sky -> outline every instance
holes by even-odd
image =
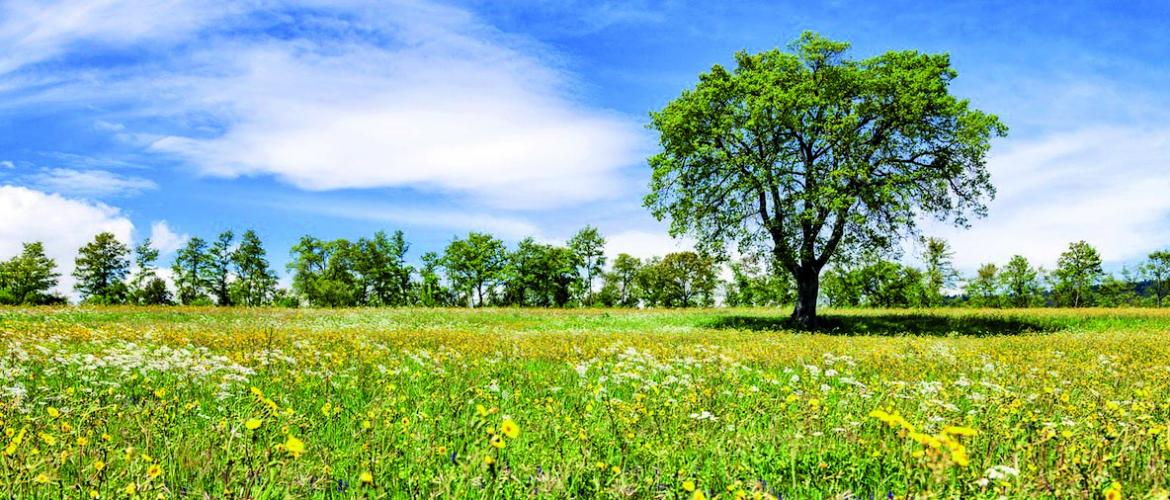
[[[286,0],[3,0],[0,4],[0,259],[16,254],[22,241],[43,241],[66,275],[61,288],[68,289],[75,250],[102,230],[134,243],[150,236],[166,262],[191,235],[208,239],[224,229],[258,231],[276,268],[283,271],[291,245],[304,233],[323,238],[353,238],[401,228],[412,243],[412,259],[472,230],[491,232],[511,243],[527,236],[559,242],[589,223],[609,238],[608,252],[649,256],[686,248],[642,207],[657,138],[646,127],[649,112],[662,108],[714,64],[730,64],[737,50],[759,51],[785,46],[806,29],[852,43],[855,58],[904,49],[950,53],[958,74],[951,91],[1005,121],[1011,133],[993,143],[989,164],[998,193],[988,216],[964,230],[928,222],[923,230],[951,241],[959,269],[970,272],[983,262],[1005,263],[1014,253],[1051,268],[1069,242],[1084,239],[1098,247],[1109,268],[1135,264],[1152,249],[1170,247],[1170,46],[1164,41],[1170,6],[1166,1],[1090,2],[950,1],[680,2]]]

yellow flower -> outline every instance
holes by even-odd
[[[248,418],[244,424],[246,429],[250,430],[254,430],[258,428],[262,425],[262,420],[254,418]]]
[[[683,489],[687,492],[691,492],[695,491],[696,487],[694,481],[690,480],[685,480],[682,484]]]
[[[60,416],[60,414],[59,410],[54,407],[48,407],[47,410],[48,415],[53,418],[56,418]]]
[[[100,460],[98,460],[94,462],[93,467],[97,472],[101,472],[105,467],[106,463]]]
[[[492,446],[496,448],[501,449],[505,447],[506,443],[503,438],[498,435],[493,435],[489,441]]]
[[[488,410],[481,404],[477,404],[476,407],[477,416],[484,417],[488,415]]]
[[[136,484],[134,483],[129,483],[124,489],[124,493],[129,496],[131,496],[135,494],[137,490]]]
[[[1104,491],[1104,496],[1106,500],[1121,500],[1123,496],[1120,483],[1114,481],[1109,488]]]
[[[299,439],[290,435],[284,444],[285,450],[295,458],[299,458],[304,451],[304,443]]]
[[[34,478],[35,482],[39,483],[40,484],[44,484],[49,482],[49,480],[48,476],[43,473],[40,473]]]
[[[484,463],[488,465],[492,465],[495,461],[493,457],[489,455],[488,455],[484,457]]]
[[[161,468],[158,464],[153,464],[148,468],[147,473],[148,477],[152,479],[158,477],[162,472]]]
[[[692,496],[692,500],[706,500],[706,497],[707,498],[702,490],[695,490]]]
[[[501,430],[506,437],[514,439],[518,437],[520,433],[520,429],[518,425],[511,419],[505,419],[501,425]]]
[[[54,436],[44,433],[40,433],[39,436],[44,443],[49,446],[52,446],[57,442]]]
[[[974,429],[969,427],[955,426],[947,426],[943,431],[944,434],[959,436],[975,436],[978,432]]]
[[[364,484],[373,484],[373,475],[369,472],[362,472],[359,477],[360,482]]]
[[[616,475],[621,473],[621,468],[615,465],[611,467],[611,472]]]

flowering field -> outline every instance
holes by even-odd
[[[0,309],[0,494],[4,497],[424,497],[617,497],[662,498],[953,497],[957,496],[1165,498],[1170,478],[1170,310],[844,312],[828,318],[829,333],[801,334],[778,330],[783,313],[769,310],[657,311],[397,310],[66,309]]]

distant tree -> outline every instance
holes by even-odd
[[[406,254],[410,247],[402,231],[397,231],[391,236],[383,231],[377,231],[372,239],[358,239],[354,267],[360,277],[361,285],[365,292],[367,305],[401,306],[407,304],[410,299],[411,276],[415,270],[406,263]]]
[[[790,277],[786,271],[771,265],[761,265],[754,256],[747,256],[739,261],[729,263],[733,279],[727,284],[724,300],[725,304],[732,307],[741,306],[780,306],[790,304],[795,299],[793,284]]]
[[[866,256],[868,263],[851,268],[839,265],[830,268],[826,275],[825,296],[834,307],[853,307],[860,306],[890,308],[918,307],[924,305],[927,297],[924,273],[912,267],[882,258],[876,254]]]
[[[642,285],[646,290],[650,305],[659,305],[670,307],[708,306],[714,304],[714,293],[718,285],[715,260],[690,251],[670,253],[661,259],[652,259],[642,270]]]
[[[925,287],[925,305],[935,307],[942,305],[944,298],[943,292],[944,288],[953,286],[958,276],[958,272],[953,268],[953,258],[954,254],[946,240],[936,237],[923,237],[920,241],[924,248],[923,252]]]
[[[994,191],[985,162],[991,138],[1006,135],[1006,127],[994,116],[971,108],[968,101],[952,96],[949,83],[957,76],[947,54],[926,54],[914,51],[891,52],[858,61],[844,56],[850,45],[807,32],[786,52],[738,53],[733,71],[717,65],[699,77],[699,83],[653,114],[650,126],[659,133],[661,151],[649,159],[654,172],[645,203],[659,219],[669,218],[671,235],[694,234],[703,250],[722,252],[727,241],[736,241],[742,254],[768,253],[796,279],[798,296],[792,317],[805,327],[815,323],[821,269],[835,256],[891,247],[899,234],[912,233],[923,214],[967,225],[967,214],[983,215]]]
[[[60,275],[56,270],[56,264],[54,260],[46,256],[42,242],[32,242],[22,244],[22,252],[8,261],[0,262],[0,304],[24,305],[38,305],[63,302],[63,298],[49,293],[57,284],[57,279]]]
[[[81,295],[84,302],[103,304],[121,304],[127,301],[127,287],[124,281],[129,271],[129,259],[130,249],[109,232],[101,232],[96,235],[94,240],[81,248],[75,262],[75,268],[72,274],[76,281],[75,288]]]
[[[1070,243],[1068,250],[1061,254],[1056,267],[1053,273],[1055,280],[1054,292],[1059,303],[1064,306],[1079,307],[1091,304],[1093,288],[1099,283],[1103,273],[1101,259],[1097,250],[1085,241]]]
[[[966,290],[971,305],[978,307],[998,307],[1000,304],[1000,288],[1001,280],[998,267],[992,263],[986,263],[979,267],[977,271],[976,276],[967,283]]]
[[[321,281],[326,268],[329,262],[329,251],[331,247],[325,242],[313,236],[303,235],[290,250],[291,259],[286,266],[287,270],[293,273],[292,282],[292,288],[295,293],[306,300],[310,305],[317,306],[326,305],[321,289]]]
[[[578,255],[568,248],[538,243],[533,238],[525,238],[518,245],[516,250],[508,255],[504,295],[508,303],[522,306],[527,305],[547,307],[552,306],[563,307],[572,299],[573,285],[578,282],[577,273]]]
[[[316,283],[316,305],[332,307],[350,307],[367,304],[367,294],[368,290],[364,285],[362,278],[356,270],[361,254],[361,250],[358,246],[346,239],[340,238],[324,243],[326,256],[325,267]]]
[[[248,230],[242,235],[239,245],[230,255],[230,260],[235,271],[236,279],[231,285],[232,302],[247,306],[257,306],[270,304],[275,294],[277,278],[269,266],[262,243],[257,234],[252,230]]]
[[[604,250],[606,240],[595,227],[587,226],[576,233],[568,242],[568,246],[576,257],[577,263],[580,269],[582,294],[581,301],[583,305],[592,305],[594,278],[602,274],[606,261]]]
[[[1040,292],[1040,271],[1032,267],[1026,258],[1016,254],[1000,272],[1000,279],[1006,295],[1006,303],[1013,307],[1027,307],[1037,304]]]
[[[233,231],[228,230],[219,234],[217,238],[210,246],[206,254],[206,265],[203,269],[204,275],[202,280],[208,284],[209,291],[218,306],[228,306],[233,305],[231,293],[232,249],[234,235]]]
[[[164,280],[158,276],[156,266],[160,252],[152,246],[152,241],[148,238],[134,248],[134,255],[136,272],[131,280],[130,295],[134,303],[145,305],[166,305],[172,303],[171,295]]]
[[[1099,305],[1106,307],[1133,306],[1138,301],[1137,286],[1134,273],[1124,266],[1119,277],[1107,272],[1100,281],[1097,294]]]
[[[1148,261],[1142,266],[1141,270],[1144,277],[1149,280],[1149,288],[1154,295],[1155,303],[1156,307],[1162,307],[1163,301],[1167,295],[1170,295],[1170,251],[1164,250],[1153,252],[1149,254]]]
[[[426,252],[421,257],[422,265],[419,272],[421,282],[417,288],[417,304],[422,306],[431,307],[451,305],[449,290],[444,287],[439,274],[439,270],[442,266],[442,257],[434,252]]]
[[[641,260],[626,253],[619,253],[613,262],[611,272],[606,275],[606,282],[610,283],[615,294],[614,305],[625,307],[633,307],[637,305],[638,299],[636,288],[636,278],[642,266]]]
[[[465,294],[466,302],[469,307],[481,306],[485,305],[485,297],[499,282],[503,275],[507,261],[507,255],[503,242],[485,233],[470,232],[466,239],[456,239],[446,247],[442,261],[443,266],[453,287]]]
[[[208,279],[210,268],[210,258],[206,241],[196,236],[188,240],[186,245],[177,251],[172,267],[172,273],[175,286],[177,290],[177,299],[181,304],[188,305],[209,303],[208,291],[211,287]]]

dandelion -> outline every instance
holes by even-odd
[[[57,418],[61,415],[58,409],[54,407],[48,407],[46,411],[47,411],[48,415],[53,418]]]
[[[137,492],[137,488],[136,484],[132,482],[127,485],[124,489],[124,493],[128,496],[133,496]]]
[[[687,492],[691,492],[695,491],[696,487],[694,481],[690,480],[685,480],[682,484],[683,489]]]
[[[39,473],[34,479],[35,482],[39,484],[44,484],[48,483],[50,479],[49,478],[46,474],[42,473]]]
[[[262,424],[262,420],[255,418],[248,418],[244,424],[246,429],[251,430],[255,430],[259,428]]]
[[[100,460],[98,460],[93,463],[93,468],[94,468],[96,472],[100,472],[104,469],[106,465],[104,461]]]
[[[1122,492],[1121,485],[1117,482],[1113,482],[1108,489],[1103,492],[1105,500],[1120,500],[1124,498]]]
[[[284,444],[284,447],[287,452],[295,458],[299,458],[303,453],[305,448],[302,440],[290,435]]]
[[[484,458],[484,463],[489,466],[495,463],[495,459],[490,455],[486,455]]]
[[[373,477],[370,472],[366,471],[361,473],[359,477],[360,482],[367,485],[372,485],[373,481]]]
[[[161,475],[162,471],[160,466],[156,464],[152,464],[147,471],[147,476],[152,479],[156,478]]]
[[[501,425],[501,432],[509,438],[513,439],[517,438],[520,434],[520,427],[511,419],[504,419]]]
[[[503,438],[499,435],[493,435],[489,440],[490,444],[494,447],[498,449],[502,449],[507,445]]]

